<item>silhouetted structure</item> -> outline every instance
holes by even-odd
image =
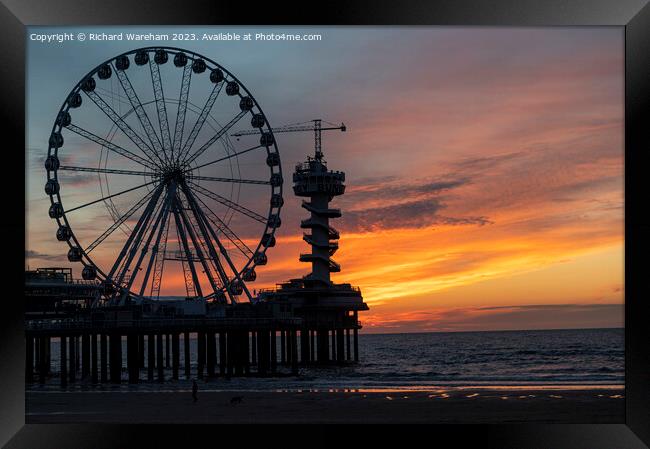
[[[341,217],[341,210],[328,207],[334,197],[345,193],[345,173],[328,170],[320,145],[320,126],[316,133],[315,156],[307,158],[306,162],[297,165],[293,176],[294,194],[310,199],[302,202],[302,207],[310,212],[310,217],[301,221],[301,228],[310,230],[302,236],[311,247],[311,253],[301,254],[300,261],[311,263],[312,271],[304,277],[280,284],[276,290],[260,292],[260,300],[283,306],[291,310],[294,316],[301,318],[300,333],[301,363],[342,363],[348,361],[358,361],[358,331],[361,327],[358,320],[358,312],[369,308],[363,301],[360,289],[347,284],[336,284],[331,281],[330,272],[341,272],[341,266],[330,257],[338,250],[339,232],[329,224],[329,219]]]
[[[90,307],[93,301],[99,297],[99,281],[73,280],[71,268],[51,267],[53,268],[39,268],[25,272],[25,319],[40,318],[49,318],[66,317]]]
[[[33,316],[26,323],[27,356],[26,365],[26,380],[33,383],[35,374],[43,382],[51,373],[51,338],[60,338],[60,377],[62,385],[76,381],[78,373],[93,382],[122,382],[123,347],[125,347],[128,382],[139,382],[143,370],[149,381],[166,379],[165,367],[172,367],[171,379],[178,379],[181,368],[181,339],[184,358],[184,378],[199,377],[279,374],[283,365],[295,374],[299,365],[342,363],[358,361],[359,311],[368,310],[358,287],[331,282],[330,273],[340,271],[340,265],[330,258],[338,248],[339,233],[328,221],[341,216],[340,210],[328,207],[331,200],[345,191],[345,173],[328,170],[321,152],[296,167],[294,178],[295,195],[310,198],[302,204],[311,215],[300,223],[305,230],[304,239],[311,247],[311,252],[300,256],[301,261],[311,263],[312,271],[304,277],[281,284],[274,290],[261,291],[257,303],[223,304],[213,303],[207,308],[193,299],[174,301],[149,301],[125,307],[90,307],[99,285],[86,281],[75,281],[69,269],[42,269],[26,273],[27,304],[40,305],[34,313],[60,308],[61,298],[79,299],[73,314],[69,310],[65,320],[37,319],[44,317]],[[196,334],[197,365],[191,366],[190,334]]]
[[[56,240],[68,246],[67,261],[82,264],[81,280],[74,280],[70,269],[49,268],[26,272],[26,380],[32,382],[35,372],[43,382],[50,372],[52,338],[60,338],[61,384],[77,380],[78,373],[94,382],[121,382],[124,348],[129,382],[138,382],[145,367],[148,380],[165,380],[165,368],[172,368],[171,378],[178,379],[182,353],[186,378],[218,375],[274,374],[284,364],[296,375],[299,363],[358,360],[358,310],[368,310],[357,287],[332,283],[329,273],[340,271],[340,266],[330,258],[338,248],[338,233],[328,221],[341,215],[338,209],[329,209],[329,201],[344,193],[345,174],[328,170],[321,151],[321,131],[346,129],[344,124],[323,128],[320,120],[273,129],[253,95],[230,71],[203,55],[171,47],[148,47],[129,50],[107,60],[90,71],[68,93],[55,119],[44,164],[47,180],[43,189],[50,200],[48,215],[56,225]],[[312,252],[299,257],[312,265],[312,273],[255,297],[245,283],[256,281],[255,267],[268,264],[266,251],[275,245],[275,230],[281,226],[280,212],[284,203],[281,163],[274,132],[314,131],[316,156],[297,166],[294,176],[294,193],[310,199],[302,204],[312,215],[301,223]],[[63,172],[113,174],[150,178],[146,183],[109,193],[108,178],[100,176],[101,197],[79,204],[64,204],[61,194]],[[81,244],[69,220],[69,214],[131,192],[128,207],[111,209],[111,222],[91,243]],[[113,153],[120,162],[113,166],[90,167],[62,164],[58,154],[65,147],[75,147],[75,139]],[[250,247],[232,229],[239,221],[224,220],[206,204],[217,205],[263,225],[258,246]],[[103,113],[93,117],[125,135],[137,149],[134,153],[81,127],[88,106]],[[238,203],[243,197],[226,197],[211,190],[214,182],[248,186],[246,192],[257,202],[261,195],[270,195],[262,213]],[[160,293],[167,262],[182,270],[187,299],[164,300]],[[103,86],[119,84],[140,126],[134,128],[105,100]],[[140,80],[154,95],[156,114],[150,117],[128,75],[144,68],[150,76]],[[253,129],[232,135],[255,135],[257,145],[235,150],[228,138],[231,127],[247,116]],[[233,119],[223,125],[205,142],[197,138],[215,106]],[[245,153],[266,163],[265,178],[242,176],[237,156]],[[226,160],[236,168],[237,177],[205,176],[198,169]],[[199,82],[206,100],[200,113],[186,118],[188,97]],[[208,161],[208,148],[218,142],[229,148],[228,156]],[[100,247],[112,263],[100,270],[89,254]],[[160,72],[178,72],[181,81],[171,94]],[[128,236],[116,250],[110,250],[108,237],[121,228]],[[236,101],[217,102],[221,90],[229,97]],[[173,128],[167,111],[172,105],[176,112]],[[190,351],[196,351],[196,366],[192,368]],[[132,216],[135,223],[132,227],[121,226]],[[190,334],[196,335],[196,348],[190,345]],[[352,354],[351,332],[354,336],[354,358]],[[253,194],[253,188],[267,192]]]

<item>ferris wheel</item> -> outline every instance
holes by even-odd
[[[49,217],[58,223],[56,239],[69,245],[68,261],[82,263],[82,279],[101,281],[103,298],[112,303],[124,303],[127,299],[157,298],[178,295],[232,304],[244,298],[255,300],[247,285],[256,279],[256,267],[267,264],[266,250],[275,245],[275,231],[281,225],[280,212],[283,202],[280,158],[272,130],[259,104],[245,86],[230,72],[210,59],[190,51],[169,47],[147,47],[123,53],[98,65],[80,80],[68,94],[56,117],[51,133],[45,166],[47,173],[45,192],[50,198]],[[243,146],[230,140],[228,134],[234,125],[247,122],[259,132],[259,141],[252,146]]]

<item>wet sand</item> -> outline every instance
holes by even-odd
[[[255,391],[223,392],[199,392],[196,404],[188,392],[26,392],[26,423],[87,423],[94,422],[117,423],[509,423],[522,422],[569,423],[624,423],[624,389],[615,387],[576,389],[527,387],[502,388],[448,389],[425,391],[407,391],[259,392]]]

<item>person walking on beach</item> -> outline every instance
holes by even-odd
[[[197,396],[198,386],[195,379],[193,379],[192,382],[192,394],[193,402],[197,402],[198,398]]]

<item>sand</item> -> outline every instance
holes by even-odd
[[[612,387],[587,389],[547,389],[520,387],[512,388],[443,389],[428,391],[408,391],[263,392],[249,391],[227,392],[198,392],[198,401],[194,404],[190,392],[26,392],[26,423],[310,423],[508,423],[523,422],[568,423],[624,423],[624,389]]]

